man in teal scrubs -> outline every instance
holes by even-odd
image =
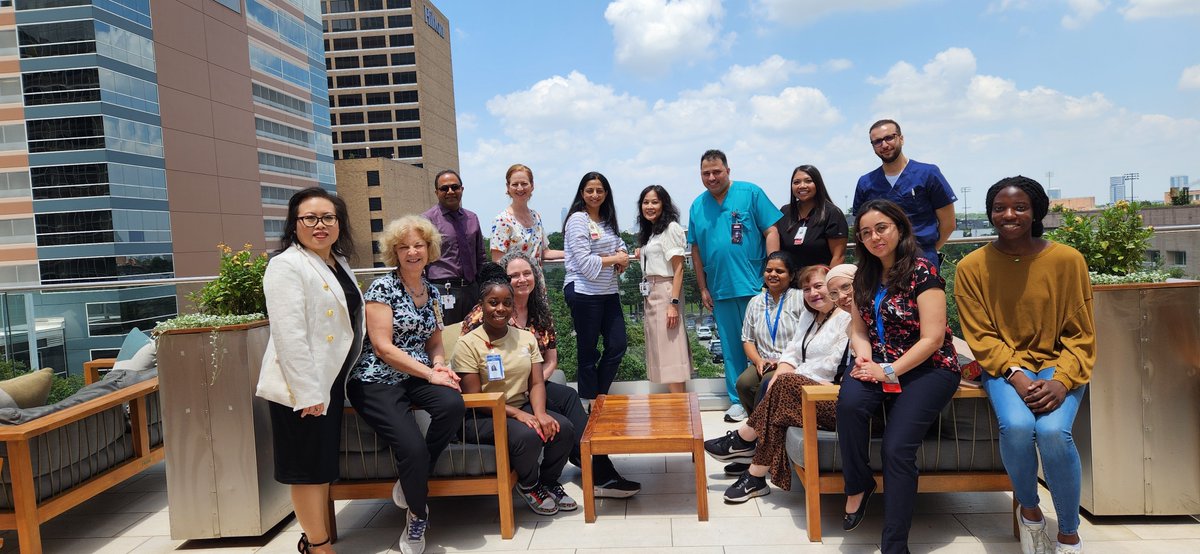
[[[704,307],[713,311],[721,343],[726,345],[724,362],[727,390],[732,406],[726,413],[726,421],[739,421],[747,416],[745,409],[740,405],[735,386],[737,378],[746,368],[748,361],[741,347],[741,328],[749,300],[763,288],[762,269],[766,256],[779,249],[779,239],[774,224],[783,216],[760,187],[752,183],[730,180],[730,171],[725,154],[719,150],[708,150],[701,156],[701,179],[707,191],[698,196],[690,207],[687,237],[692,249],[692,259]]]

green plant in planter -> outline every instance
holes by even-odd
[[[219,327],[247,323],[265,318],[266,307],[263,289],[263,278],[269,258],[266,253],[256,255],[251,251],[252,245],[244,244],[242,249],[235,252],[232,248],[224,244],[219,244],[218,249],[221,256],[217,278],[205,285],[199,290],[188,295],[200,313],[182,315],[159,323],[152,332],[156,335],[166,330],[202,327]]]
[[[1062,215],[1062,221],[1059,228],[1046,233],[1046,238],[1071,246],[1082,254],[1091,273],[1109,275],[1128,275],[1142,270],[1144,257],[1149,241],[1154,232],[1152,228],[1143,226],[1143,219],[1136,206],[1121,200],[1093,216],[1082,215],[1067,208],[1055,207]]]

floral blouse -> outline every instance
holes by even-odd
[[[528,331],[533,334],[537,342],[540,353],[545,357],[547,351],[551,349],[557,349],[557,337],[553,324],[544,329],[529,327],[519,327],[510,317],[509,324],[520,329]],[[461,334],[464,336],[481,325],[483,316],[480,305],[476,305],[467,315],[462,324]]]
[[[920,339],[920,320],[917,299],[920,294],[932,288],[945,289],[945,280],[935,273],[932,265],[925,259],[919,257],[907,284],[901,294],[895,295],[885,291],[880,311],[883,324],[884,336],[880,338],[875,316],[875,300],[859,308],[860,315],[866,324],[872,349],[872,358],[879,363],[894,362]],[[946,326],[942,346],[927,360],[919,364],[919,367],[933,367],[959,372],[959,367],[950,329]]]
[[[528,228],[522,225],[508,209],[503,209],[494,219],[489,244],[490,250],[497,250],[506,253],[516,250],[528,256],[536,263],[540,264],[543,251],[549,247],[540,214],[534,210],[530,210],[534,220],[533,226]]]
[[[388,305],[393,310],[393,344],[424,365],[431,366],[431,360],[425,344],[434,332],[441,329],[440,294],[436,288],[422,279],[430,295],[423,307],[418,308],[395,271],[375,279],[364,295],[365,302],[376,302]],[[408,373],[393,368],[377,356],[368,334],[364,339],[362,353],[350,373],[349,378],[364,382],[395,385],[410,377]]]

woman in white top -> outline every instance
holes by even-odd
[[[564,297],[572,313],[577,337],[578,384],[580,398],[592,400],[599,394],[607,394],[626,350],[627,341],[625,323],[618,292],[618,277],[630,263],[627,248],[619,233],[611,187],[607,179],[599,172],[588,172],[581,180],[564,225],[565,264],[566,270]],[[598,340],[602,335],[605,347],[602,357],[597,347]]]
[[[539,264],[544,260],[562,260],[563,251],[549,249],[545,231],[540,214],[528,206],[534,190],[533,170],[522,164],[514,164],[506,171],[506,193],[511,199],[510,205],[499,213],[494,219],[489,242],[492,260],[497,261],[509,251],[521,252]]]
[[[691,375],[692,368],[687,335],[681,323],[681,315],[684,256],[687,248],[685,232],[678,222],[679,213],[666,189],[659,185],[650,185],[642,191],[638,202],[639,216],[638,254],[643,272],[641,291],[644,297],[645,316],[644,321],[647,371],[650,382],[667,384],[671,393],[682,393]]]
[[[724,497],[726,501],[737,503],[770,493],[765,478],[769,471],[773,482],[783,490],[790,490],[792,469],[785,449],[787,428],[804,426],[800,401],[803,385],[832,384],[845,359],[849,339],[847,331],[851,320],[850,304],[838,310],[826,294],[827,279],[842,279],[852,282],[855,266],[844,264],[831,270],[819,265],[809,266],[800,275],[806,307],[801,322],[802,331],[786,347],[764,399],[741,427],[722,436],[705,442],[705,450],[716,459],[723,461],[747,461],[752,463],[727,490]],[[817,421],[806,423],[832,430],[836,417],[834,402],[820,402],[817,407]]]

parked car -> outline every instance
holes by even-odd
[[[720,340],[718,339],[711,342],[709,346],[709,351],[711,355],[713,363],[720,364],[724,364],[723,352],[723,348]]]
[[[686,323],[686,329],[688,332],[695,333],[696,331],[696,323],[690,321]]]
[[[704,341],[712,339],[713,335],[712,330],[709,326],[705,325],[701,325],[696,328],[697,339]]]
[[[706,315],[703,320],[703,324],[711,327],[711,326],[715,325],[715,321],[714,316],[710,314],[711,315]]]

